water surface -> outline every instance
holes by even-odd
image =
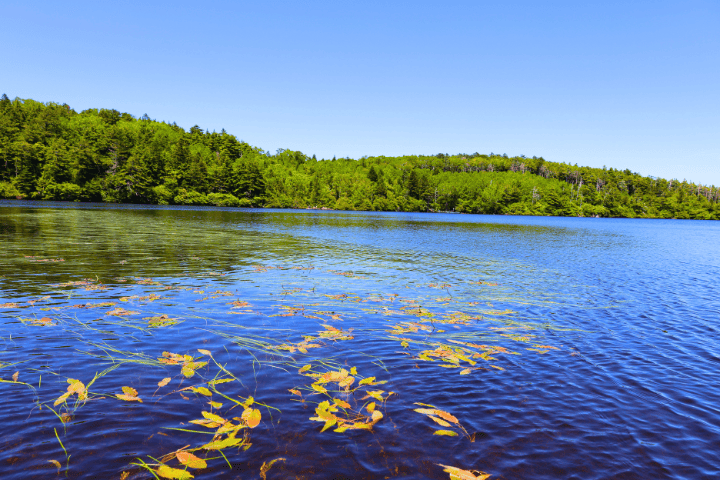
[[[720,224],[700,221],[560,218],[118,206],[83,204],[0,202],[0,378],[12,383],[0,383],[3,420],[0,454],[1,478],[121,478],[153,478],[143,462],[155,470],[160,459],[172,468],[185,468],[167,453],[206,446],[217,429],[191,423],[209,411],[227,420],[241,416],[251,395],[261,416],[259,425],[238,431],[245,443],[224,449],[193,451],[209,463],[206,469],[188,470],[198,478],[450,478],[439,464],[489,473],[493,479],[718,478],[720,474],[719,382],[720,256],[717,252]],[[313,419],[319,403],[336,399],[351,406],[335,413],[342,419],[371,426],[338,432]],[[192,356],[194,362],[206,362],[188,378],[177,365],[159,362],[165,352]],[[320,375],[354,368],[355,381],[347,391],[335,383],[317,383]],[[84,402],[75,395],[54,406],[73,378],[90,385]],[[414,409],[436,408],[458,420],[444,427]],[[124,386],[135,390],[142,403],[118,398]],[[374,403],[382,418],[372,422],[368,404]],[[212,386],[207,382],[221,378],[233,380]],[[438,430],[451,430],[456,436],[435,435]]]

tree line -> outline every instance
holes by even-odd
[[[408,156],[317,159],[296,151],[278,149],[274,154],[250,145],[223,130],[211,133],[195,126],[187,131],[177,125],[107,109],[89,109],[78,113],[66,104],[46,103],[4,96],[0,100],[0,198],[157,204],[210,205],[237,207],[315,208],[376,211],[448,211],[489,214],[705,219],[720,219],[720,188],[643,176],[627,170],[593,168],[548,161],[540,157],[513,157],[491,153],[419,155]]]

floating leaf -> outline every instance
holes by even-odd
[[[166,465],[160,465],[156,471],[157,474],[164,478],[180,480],[190,480],[194,478],[194,476],[188,472],[184,470],[177,469],[169,467]]]
[[[16,382],[18,381],[19,375],[19,371],[16,371],[12,376],[12,380]]]
[[[496,366],[497,365],[490,365],[490,366],[499,370],[506,370],[502,367]]]
[[[198,469],[203,469],[208,467],[206,461],[188,452],[181,451],[176,454],[177,460],[184,465],[191,468]]]
[[[448,430],[435,430],[434,435],[452,436],[456,436],[458,435],[456,432]]]
[[[376,377],[369,377],[360,381],[359,384],[360,386],[365,385],[373,385],[373,384],[376,379]]]
[[[440,425],[444,427],[451,427],[451,424],[446,421],[432,415],[428,415],[428,417]]]
[[[376,406],[375,402],[372,402],[366,406],[366,410],[371,413],[375,410]]]
[[[142,401],[139,397],[123,394],[119,394],[115,396],[118,397],[116,398],[126,401],[136,401],[142,403]]]
[[[343,408],[350,409],[351,407],[351,405],[345,401],[335,398],[333,399],[334,403]]]
[[[184,366],[183,366],[181,371],[184,376],[188,378],[194,376],[195,372],[196,371],[192,368],[186,365]]]
[[[259,425],[261,418],[261,412],[257,409],[248,408],[243,411],[242,418],[247,423],[248,427],[253,428],[257,427]]]
[[[326,431],[328,429],[336,424],[337,424],[337,418],[335,417],[328,419],[325,423],[321,431],[322,432]]]
[[[208,412],[203,411],[201,412],[204,418],[212,422],[218,423],[219,424],[223,424],[227,422],[225,419],[215,414]]]
[[[209,382],[208,381],[209,385],[214,386],[220,384],[226,383],[234,381],[234,379],[218,379]]]
[[[211,356],[212,355],[210,351],[205,349],[198,349],[197,351],[202,354],[209,356]]]
[[[290,392],[295,395],[302,396],[302,394],[299,390],[295,389],[289,389]]]
[[[171,380],[171,378],[169,377],[167,377],[158,382],[158,387],[163,387],[167,385]]]
[[[221,450],[229,447],[234,446],[242,442],[242,439],[232,438],[227,438],[223,440],[211,442],[200,447],[207,450]]]
[[[124,386],[123,385],[122,389],[125,394],[131,396],[137,396],[138,394],[138,392],[134,389],[130,387]]]
[[[454,416],[447,412],[440,410],[436,409],[434,414],[438,416],[447,421],[454,423],[458,423],[458,419]]]
[[[371,419],[373,423],[377,423],[379,420],[383,418],[383,414],[378,410],[375,410],[372,412]]]
[[[62,395],[54,402],[54,406],[57,406],[61,404],[66,401],[66,400],[71,394],[70,392],[66,392],[66,393]]]
[[[470,374],[472,370],[469,368],[465,368],[467,369],[463,369],[460,373],[460,375],[465,375]]]
[[[309,370],[313,367],[309,364],[308,364],[299,369],[299,373],[304,373],[304,372]]]
[[[315,390],[320,393],[327,393],[327,389],[321,385],[316,384],[312,384],[311,387]]]
[[[129,477],[130,473],[131,472],[124,471],[121,473],[120,480],[125,480]]]
[[[54,465],[55,465],[58,470],[58,472],[61,468],[61,463],[56,460],[48,460],[48,462],[53,464]]]
[[[221,408],[223,404],[217,402],[212,401],[208,402],[212,407],[216,409],[220,409]]]
[[[199,387],[194,389],[195,392],[207,396],[212,396],[212,392],[208,389],[205,387]]]
[[[476,471],[477,475],[472,471],[464,470],[458,468],[440,464],[437,465],[444,467],[444,471],[450,474],[450,480],[484,480],[488,479],[491,475],[484,472]]]
[[[86,388],[84,384],[78,380],[74,380],[70,379],[67,381],[70,382],[70,386],[68,386],[67,390],[70,394],[77,393],[79,396],[84,394],[86,390]]]

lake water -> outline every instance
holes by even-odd
[[[564,218],[120,206],[0,201],[0,379],[1,405],[0,472],[2,479],[56,478],[154,478],[150,470],[185,469],[175,452],[182,448],[207,461],[207,468],[186,469],[198,479],[241,478],[450,478],[442,465],[488,473],[491,479],[720,478],[720,223],[697,221]]]

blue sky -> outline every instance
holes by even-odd
[[[473,152],[533,156],[580,165],[626,168],[647,175],[720,185],[720,3],[716,1],[466,1],[386,1],[141,2],[5,1],[0,4],[1,90],[9,96],[67,103],[77,110],[94,107],[113,108],[141,116],[217,131],[224,129],[251,144],[272,151],[285,147],[322,158]]]

